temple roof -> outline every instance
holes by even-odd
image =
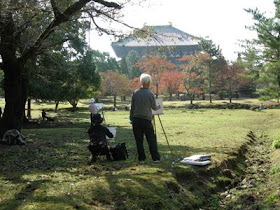
[[[194,36],[184,32],[176,28],[171,25],[165,25],[161,26],[144,26],[143,30],[147,31],[147,34],[144,33],[144,36],[135,36],[131,35],[117,42],[113,42],[112,45],[113,48],[118,46],[127,47],[139,47],[160,46],[187,46],[198,45],[198,38]]]

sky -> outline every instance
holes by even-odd
[[[141,28],[146,24],[151,26],[160,25],[171,25],[178,29],[195,36],[211,39],[215,44],[219,46],[226,59],[232,61],[236,60],[237,56],[237,52],[241,50],[239,46],[239,40],[249,39],[256,37],[256,33],[252,32],[245,28],[245,26],[249,26],[253,24],[252,15],[243,10],[249,8],[253,9],[257,8],[268,17],[272,17],[275,10],[273,0],[146,0],[141,6],[137,5],[125,7],[123,12],[124,14],[123,21],[131,26]],[[117,58],[111,46],[111,41],[116,41],[114,37],[106,35],[99,36],[95,31],[90,31],[88,38],[88,42],[93,49],[103,52],[108,52],[111,56]],[[129,30],[128,28],[124,28],[124,30]]]

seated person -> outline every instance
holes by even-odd
[[[264,108],[264,106],[262,102],[259,107],[259,110],[263,110]]]
[[[92,124],[92,119],[93,115],[98,114],[99,110],[95,103],[95,99],[93,98],[91,98],[90,101],[89,107],[88,107],[90,112],[90,116],[91,122]]]
[[[88,132],[90,139],[90,143],[88,147],[89,151],[91,152],[92,156],[91,162],[96,162],[98,155],[106,155],[107,160],[112,160],[111,157],[109,149],[108,142],[106,138],[107,135],[109,138],[113,138],[114,137],[112,133],[109,130],[109,129],[101,125],[101,124],[103,121],[103,119],[100,114],[94,114],[92,118],[92,122]]]
[[[50,117],[48,117],[44,109],[42,111],[42,117],[44,121],[46,119],[48,121],[54,121],[54,119]]]

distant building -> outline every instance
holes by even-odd
[[[191,55],[196,53],[200,51],[198,44],[199,40],[198,38],[194,36],[184,32],[176,28],[171,25],[165,25],[161,26],[143,26],[143,33],[139,32],[135,35],[131,35],[123,39],[116,42],[112,42],[111,45],[115,53],[118,57],[122,58],[126,57],[129,51],[133,50],[137,52],[140,57],[144,56],[147,54],[157,53],[163,56],[166,56],[167,59],[175,63],[177,59],[187,55]]]

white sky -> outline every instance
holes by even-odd
[[[252,15],[248,14],[244,9],[252,8],[253,9],[257,8],[262,12],[271,17],[274,13],[275,10],[273,0],[148,0],[141,6],[132,6],[125,8],[123,20],[130,25],[141,28],[144,24],[149,25],[168,25],[170,21],[173,26],[185,32],[195,36],[208,37],[217,45],[219,45],[222,50],[223,55],[229,60],[236,60],[237,56],[236,51],[240,50],[238,43],[238,40],[249,39],[255,36],[255,34],[244,27],[253,24]],[[112,57],[116,57],[116,56],[110,45],[114,38],[107,35],[98,36],[94,31],[91,31],[88,40],[92,48],[104,52],[109,52]]]

